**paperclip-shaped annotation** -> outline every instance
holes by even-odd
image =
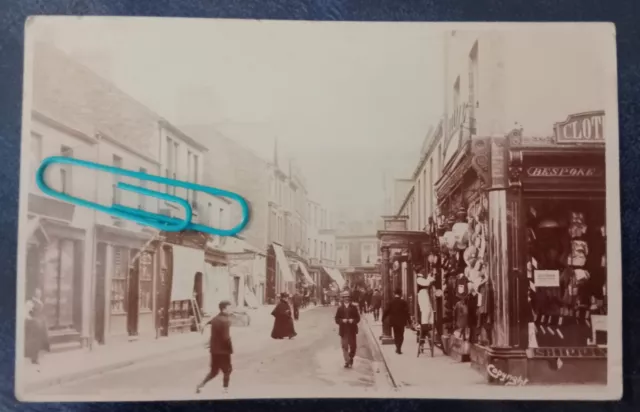
[[[134,221],[143,225],[153,227],[161,231],[174,232],[185,230],[193,230],[221,236],[232,236],[242,231],[246,226],[249,220],[249,206],[245,199],[236,193],[183,181],[171,179],[130,170],[63,156],[53,156],[44,159],[36,174],[36,182],[41,191],[47,195],[77,205],[94,209],[118,217]],[[214,228],[191,222],[193,213],[189,202],[182,198],[176,196],[121,182],[117,183],[117,188],[173,202],[183,207],[185,211],[185,218],[181,219],[136,209],[117,204],[107,206],[63,193],[52,189],[46,184],[44,177],[46,169],[53,164],[65,164],[78,166],[130,177],[144,181],[150,181],[165,185],[179,187],[233,200],[240,204],[242,211],[242,219],[240,223],[231,229]]]

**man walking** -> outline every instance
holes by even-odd
[[[346,291],[342,293],[342,303],[338,308],[335,317],[335,321],[339,326],[339,335],[341,339],[341,346],[345,363],[343,367],[348,368],[353,366],[353,360],[355,356],[357,344],[356,336],[358,332],[358,324],[360,320],[360,316],[358,308],[351,302],[349,292]]]
[[[409,323],[410,319],[409,304],[401,297],[402,293],[402,289],[396,289],[394,293],[394,297],[387,306],[383,314],[383,320],[388,319],[392,330],[397,354],[402,354],[401,350],[404,339],[404,333],[406,325]]]
[[[302,305],[302,298],[299,292],[297,291],[296,291],[292,298],[293,314],[294,320],[298,320],[299,319],[299,315],[300,309]]]
[[[223,386],[225,393],[228,389],[230,376],[232,370],[231,359],[231,354],[233,353],[232,344],[230,333],[230,327],[231,323],[229,318],[230,302],[225,300],[219,303],[219,314],[211,319],[208,323],[211,327],[211,334],[209,346],[211,359],[210,362],[210,371],[201,383],[196,387],[196,393],[200,393],[201,389],[211,380],[217,376],[220,371],[223,373]]]
[[[376,289],[373,294],[371,298],[371,304],[373,311],[374,321],[377,321],[376,322],[380,320],[380,312],[382,305],[382,295],[378,289]]]

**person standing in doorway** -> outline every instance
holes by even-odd
[[[219,314],[206,323],[211,326],[211,335],[209,344],[210,356],[210,370],[202,382],[196,387],[196,393],[200,393],[201,389],[211,380],[217,376],[220,371],[223,373],[223,389],[226,393],[228,389],[230,379],[230,375],[232,371],[231,358],[233,351],[230,333],[230,326],[229,311],[231,306],[230,302],[225,300],[219,303]]]
[[[26,302],[25,343],[25,356],[29,358],[33,364],[39,364],[39,357],[40,351],[49,351],[50,349],[48,334],[48,329],[45,318],[44,309],[44,305],[42,301],[42,289],[36,288],[32,297]]]
[[[380,312],[382,305],[382,295],[378,289],[376,289],[373,293],[371,299],[371,304],[373,312],[374,320],[376,322],[380,320]]]
[[[344,367],[348,368],[353,366],[353,362],[356,352],[357,344],[358,324],[360,320],[360,316],[358,308],[352,303],[349,292],[342,292],[342,303],[338,308],[335,317],[335,321],[339,326],[339,333],[344,361],[345,362]]]
[[[393,334],[397,354],[402,354],[402,347],[404,339],[404,333],[406,325],[409,323],[410,319],[409,305],[402,297],[402,289],[396,289],[394,293],[394,297],[387,306],[383,314],[383,323],[386,318],[389,321]]]

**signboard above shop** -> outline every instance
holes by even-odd
[[[556,143],[561,144],[602,144],[605,142],[604,131],[604,123],[605,111],[594,111],[570,115],[565,121],[556,123],[554,127]]]

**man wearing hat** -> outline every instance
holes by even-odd
[[[341,345],[343,353],[343,357],[345,362],[344,367],[348,368],[353,366],[353,360],[355,356],[357,344],[356,336],[358,332],[358,324],[360,320],[359,310],[351,301],[350,293],[347,290],[341,293],[342,302],[338,308],[335,317],[335,321],[339,326],[339,335],[341,339]]]
[[[404,340],[404,334],[405,328],[408,324],[411,318],[408,304],[402,297],[402,289],[397,288],[394,292],[394,297],[388,304],[383,314],[383,323],[387,318],[392,329],[397,354],[402,354],[402,347]]]
[[[196,393],[199,393],[202,388],[211,380],[217,376],[220,371],[223,373],[223,387],[225,392],[228,389],[231,371],[232,371],[231,358],[233,351],[230,333],[230,327],[229,310],[232,304],[228,301],[224,300],[219,303],[219,314],[211,319],[207,324],[211,326],[211,334],[209,346],[211,360],[210,365],[210,371],[201,383],[196,387]]]

